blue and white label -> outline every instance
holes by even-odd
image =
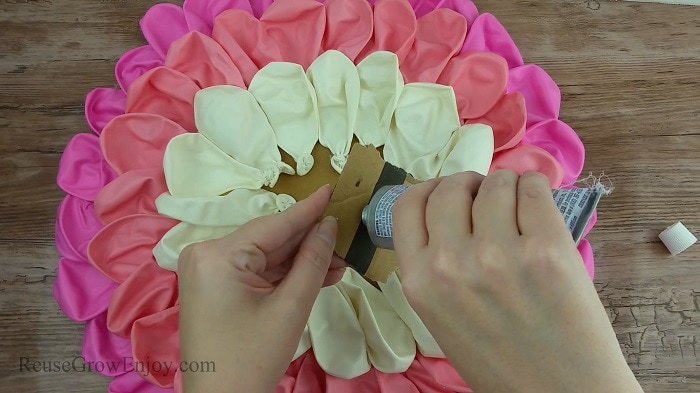
[[[375,229],[375,233],[377,237],[388,238],[392,238],[393,219],[392,214],[392,208],[399,196],[408,189],[409,185],[397,185],[387,190],[381,197],[375,209],[374,225]]]
[[[558,206],[564,220],[570,231],[573,231],[581,217],[585,212],[588,201],[596,190],[595,188],[576,188],[574,189],[554,190],[553,195],[555,202]]]

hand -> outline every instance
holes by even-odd
[[[299,202],[284,212],[252,220],[225,238],[203,242],[187,247],[180,255],[178,269],[179,280],[181,357],[183,361],[214,361],[215,373],[183,373],[184,392],[271,392],[277,384],[293,357],[314,302],[322,285],[332,285],[341,279],[345,263],[333,254],[336,238],[337,224],[335,218],[327,217],[318,222],[328,203],[332,188],[324,186],[305,200]]]
[[[400,197],[393,210],[394,238],[405,295],[455,367],[476,392],[642,392],[640,387],[625,361],[606,313],[588,276],[569,232],[553,200],[547,178],[532,171],[519,177],[513,171],[495,171],[486,178],[474,173],[462,173],[413,186]]]

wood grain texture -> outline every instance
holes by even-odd
[[[672,259],[656,237],[659,232],[679,218],[698,235],[700,231],[700,81],[700,8],[655,4],[607,1],[524,0],[516,1],[478,0],[479,9],[495,14],[515,38],[527,62],[539,63],[558,81],[563,94],[561,118],[577,130],[588,149],[586,171],[608,173],[616,188],[614,193],[602,201],[597,228],[589,237],[596,253],[596,284],[629,363],[648,392],[700,392],[700,245]],[[54,184],[58,159],[65,144],[75,133],[89,130],[83,118],[83,97],[94,86],[114,86],[113,65],[124,51],[144,43],[137,26],[140,17],[154,1],[138,0],[0,0],[0,385],[3,391],[28,392],[105,392],[108,380],[93,373],[19,373],[20,356],[43,360],[70,359],[80,354],[82,326],[68,320],[57,308],[50,289],[55,276],[57,255],[53,245],[53,220],[62,193]]]

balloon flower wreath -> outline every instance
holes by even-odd
[[[87,362],[121,366],[95,368],[112,379],[108,392],[160,392],[180,390],[178,367],[161,371],[163,363],[179,363],[177,257],[187,244],[228,235],[250,219],[279,212],[309,194],[289,192],[315,177],[319,185],[332,182],[343,169],[352,142],[383,147],[384,158],[421,180],[471,169],[484,174],[495,169],[536,170],[548,175],[551,187],[573,186],[583,167],[584,147],[571,127],[559,120],[560,92],[554,80],[539,66],[525,63],[511,37],[492,14],[479,14],[471,0],[184,0],[184,5],[158,4],[149,9],[139,23],[148,44],[126,52],[115,65],[118,88],[96,88],[86,96],[85,116],[93,132],[77,134],[68,144],[61,159],[57,183],[67,194],[57,210],[56,245],[61,256],[53,294],[66,316],[85,323],[82,354]],[[393,274],[377,289],[349,268],[340,283],[321,291],[295,355],[276,392],[470,392],[403,296],[399,275]],[[590,245],[584,238],[578,247],[591,277],[594,265]]]

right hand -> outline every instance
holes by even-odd
[[[401,196],[393,209],[394,239],[405,295],[457,370],[476,392],[642,392],[625,360],[606,313],[586,272],[571,236],[554,202],[546,176],[531,171],[520,177],[512,171],[500,170],[485,177],[470,171],[432,180],[414,186]]]

